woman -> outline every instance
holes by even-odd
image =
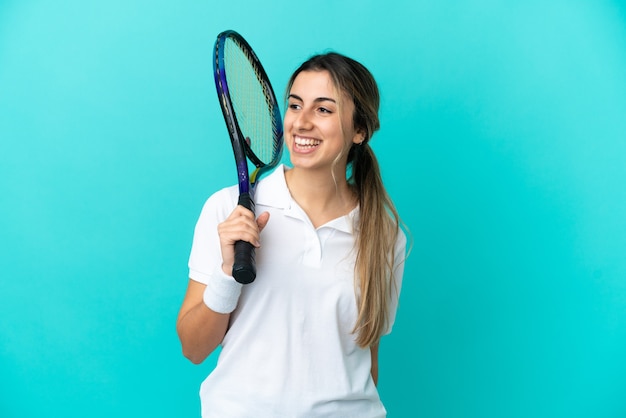
[[[188,289],[178,317],[177,328],[185,357],[199,364],[221,343],[222,348],[217,365],[201,386],[202,417],[383,417],[387,415],[377,393],[379,339],[390,330],[394,321],[404,264],[406,236],[398,229],[399,218],[382,184],[379,168],[369,142],[378,125],[379,92],[371,73],[359,63],[336,52],[312,57],[298,68],[288,83],[286,113],[284,119],[285,143],[290,153],[292,168],[280,166],[258,184],[255,196],[257,216],[237,204],[238,191],[236,186],[221,190],[208,199],[197,222],[189,264],[190,274]],[[257,247],[257,279],[244,287],[231,278],[235,241],[246,240]]]

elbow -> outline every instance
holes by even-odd
[[[184,354],[184,355],[191,363],[195,365],[199,365],[204,361],[206,357],[192,355],[188,354]]]
[[[201,337],[196,334],[197,330],[182,328],[179,322],[177,326],[177,332],[181,346],[183,356],[196,365],[200,364],[216,349],[220,342],[209,335],[208,337]]]
[[[198,352],[197,350],[191,350],[187,348],[183,345],[182,353],[184,357],[188,359],[189,361],[195,365],[199,365],[200,364],[206,359],[207,355],[208,354]]]
[[[196,344],[192,342],[188,341],[179,333],[179,338],[181,345],[182,352],[183,356],[191,362],[196,365],[200,364],[208,357],[209,353],[208,353]]]

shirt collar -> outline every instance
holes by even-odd
[[[318,229],[325,228],[333,228],[340,231],[345,233],[352,234],[358,221],[359,213],[359,207],[357,206],[351,211],[346,215],[335,219],[319,227]]]
[[[291,196],[285,180],[285,172],[288,168],[284,164],[280,164],[266,177],[260,180],[256,188],[255,197],[256,204],[287,210],[291,213],[291,209],[295,206],[299,207],[297,203]],[[358,221],[359,213],[359,208],[358,206],[346,215],[332,220],[318,228],[332,228],[349,234],[353,233],[354,227]],[[303,214],[305,213],[300,209]]]

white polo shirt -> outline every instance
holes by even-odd
[[[371,350],[358,347],[352,332],[357,316],[357,307],[354,287],[355,241],[352,231],[358,209],[317,228],[313,226],[305,213],[291,197],[284,176],[285,166],[280,166],[259,183],[255,195],[256,213],[270,212],[269,222],[261,234],[261,248],[257,250],[257,276],[255,282],[244,286],[237,307],[231,316],[231,323],[222,343],[222,348],[216,367],[202,384],[200,391],[203,418],[264,418],[329,417],[356,418],[385,417],[386,413],[371,376]],[[222,274],[217,225],[229,215],[237,204],[238,188],[234,186],[217,192],[207,200],[197,223],[189,262],[190,279],[206,284],[211,274]],[[401,233],[395,248],[399,260],[394,279],[400,290],[404,263],[406,237]],[[394,321],[398,298],[391,299],[389,332]]]

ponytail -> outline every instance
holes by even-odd
[[[394,250],[399,231],[399,216],[384,187],[378,163],[373,151],[367,140],[361,144],[352,146],[348,157],[351,164],[351,174],[349,180],[357,192],[359,203],[358,233],[356,247],[355,284],[361,292],[358,301],[358,316],[353,332],[357,333],[357,343],[364,348],[377,342],[389,325],[388,303],[395,289],[392,275],[395,262]]]

